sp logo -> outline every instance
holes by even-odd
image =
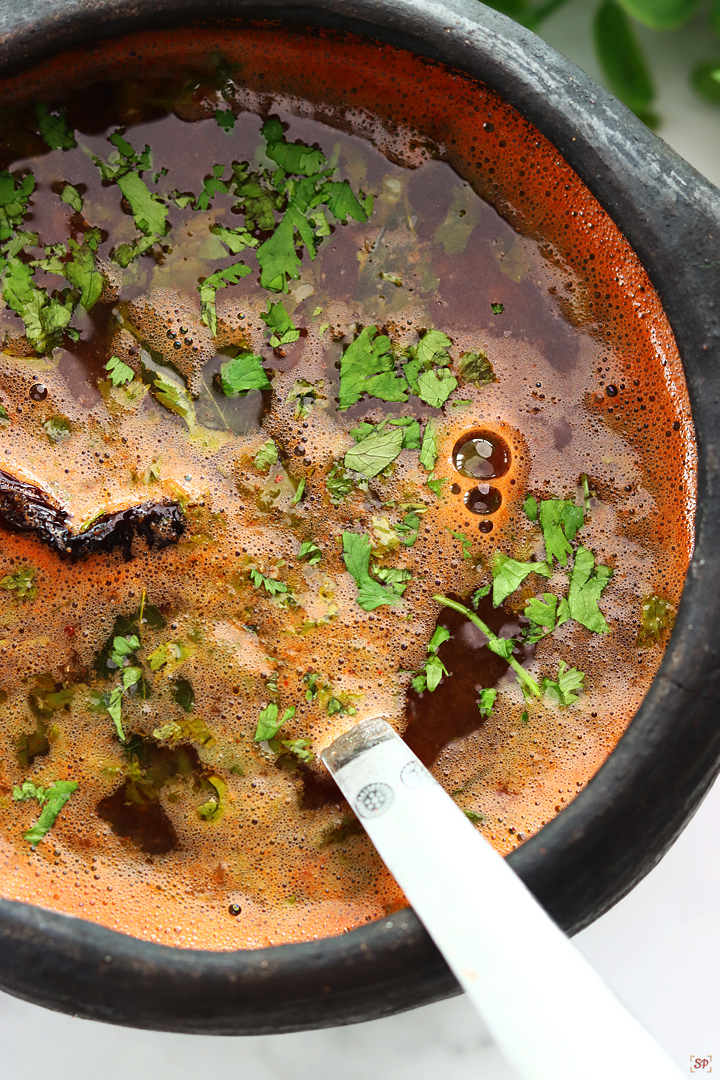
[[[712,1055],[705,1056],[701,1057],[690,1054],[690,1073],[693,1074],[702,1073],[707,1074],[712,1073]]]

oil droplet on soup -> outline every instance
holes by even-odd
[[[0,355],[0,893],[170,945],[224,949],[315,939],[382,917],[405,903],[317,756],[331,739],[364,716],[385,715],[499,851],[509,852],[569,803],[612,751],[652,682],[671,628],[691,550],[695,482],[692,422],[676,344],[647,276],[620,233],[551,146],[495,94],[466,77],[400,51],[337,35],[267,29],[197,29],[122,37],[5,80],[0,138],[3,351]]]

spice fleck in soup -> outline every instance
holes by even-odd
[[[0,139],[0,552],[0,893],[165,944],[216,949],[261,946],[340,933],[399,908],[405,901],[319,761],[320,750],[359,718],[384,714],[498,851],[509,853],[574,798],[617,744],[657,671],[676,611],[691,549],[695,484],[693,431],[682,369],[670,328],[642,267],[616,228],[554,149],[495,94],[463,75],[390,48],[343,36],[260,28],[137,34],[72,54],[5,81]]]

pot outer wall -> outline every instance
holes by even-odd
[[[474,0],[263,0],[203,0],[201,21],[266,19],[352,31],[448,64],[482,80],[526,116],[561,152],[628,239],[646,269],[668,315],[683,359],[698,442],[698,500],[696,545],[675,627],[659,672],[643,704],[607,763],[567,808],[508,858],[509,862],[562,928],[573,934],[624,896],[660,859],[692,815],[720,768],[720,726],[717,721],[720,686],[720,544],[714,529],[720,505],[720,192],[657,138],[620,103],[532,33]],[[408,910],[339,937],[309,943],[230,953],[174,949],[141,941],[83,921],[15,902],[0,901],[0,989],[47,1007],[102,1021],[160,1030],[214,1034],[276,1033],[362,1021],[387,1015],[457,993],[458,986],[414,913]],[[0,0],[0,73],[9,73],[65,49],[115,34],[197,22],[197,4],[187,0],[23,0]]]

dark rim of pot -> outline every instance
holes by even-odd
[[[532,33],[473,0],[385,0],[203,0],[201,21],[267,19],[348,31],[409,50],[469,73],[499,92],[556,146],[633,245],[664,305],[684,362],[698,444],[698,501],[695,549],[674,631],[659,672],[626,734],[601,770],[568,807],[508,858],[512,866],[563,928],[575,933],[623,896],[656,864],[691,816],[716,775],[720,760],[720,734],[716,702],[720,688],[720,546],[714,533],[720,516],[720,323],[717,312],[720,295],[720,193],[656,137],[620,103]],[[354,1022],[386,1015],[456,993],[457,985],[413,912],[408,910],[336,938],[258,950],[220,953],[162,947],[27,904],[0,900],[0,988],[54,1009],[104,1021],[160,1030],[225,1034],[271,1033]],[[0,0],[0,74],[20,69],[64,49],[127,31],[185,25],[198,20],[196,0],[24,0]]]

